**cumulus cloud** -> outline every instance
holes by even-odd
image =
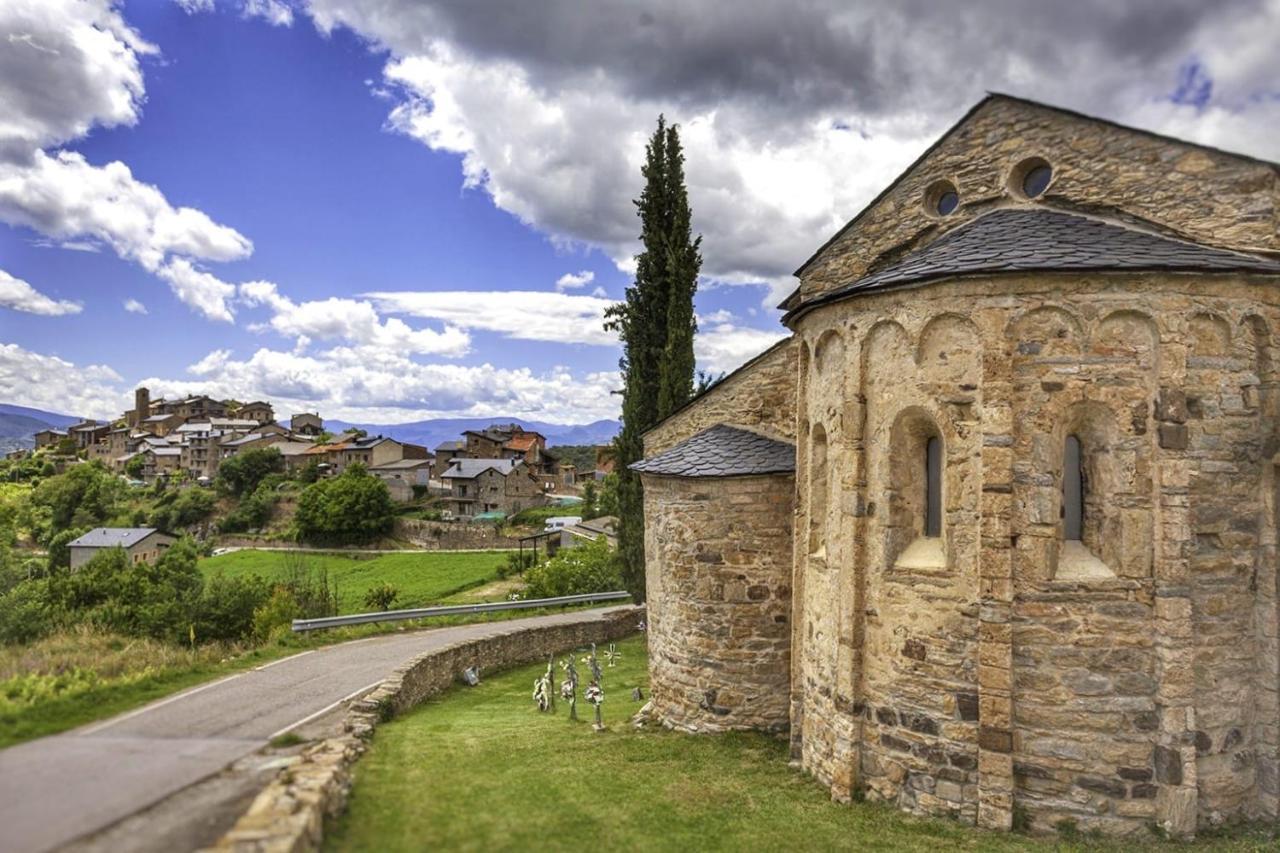
[[[274,313],[267,324],[278,333],[299,342],[299,349],[304,349],[312,340],[348,342],[363,347],[415,354],[431,354],[449,356],[462,356],[469,350],[470,336],[455,325],[448,324],[440,331],[429,329],[414,329],[398,318],[382,319],[369,301],[344,298],[331,298],[298,303],[281,294],[274,283],[259,281],[241,284],[240,296],[249,306],[266,306]]]
[[[243,14],[247,17],[258,17],[275,26],[291,26],[293,22],[293,12],[291,6],[281,0],[244,0],[243,7]]]
[[[567,273],[563,275],[556,281],[555,286],[556,291],[561,292],[573,289],[580,289],[593,282],[595,277],[594,271],[584,270],[577,273]]]
[[[41,293],[24,280],[15,277],[0,269],[0,307],[27,313],[46,316],[57,316],[80,313],[83,307],[80,303],[66,300],[55,300]]]
[[[109,367],[104,365],[76,365],[58,357],[31,352],[16,344],[0,344],[0,398],[10,403],[56,412],[102,418],[117,415],[129,406],[129,394],[121,387],[122,377]]]
[[[785,329],[765,330],[737,326],[723,321],[698,330],[694,343],[695,355],[698,369],[714,374],[730,372],[788,335]]]
[[[636,247],[634,213],[627,201],[638,194],[643,143],[659,111],[683,125],[694,227],[704,234],[704,273],[720,282],[770,282],[777,297],[789,287],[788,274],[987,90],[1003,90],[1274,159],[1280,154],[1280,102],[1274,46],[1280,35],[1280,1],[1247,0],[1210,4],[1189,0],[1026,5],[992,0],[942,8],[916,0],[893,5],[816,0],[802,4],[751,4],[749,12],[733,0],[574,3],[564,0],[536,4],[450,3],[421,0],[310,0],[309,11],[322,31],[346,26],[391,53],[383,77],[398,99],[388,125],[435,150],[461,155],[465,185],[486,190],[497,205],[558,240],[603,248],[623,270]],[[1194,100],[1173,98],[1189,56],[1201,62],[1210,92]]]
[[[617,345],[617,334],[604,331],[604,312],[614,301],[605,298],[538,291],[438,291],[434,292],[374,292],[361,294],[371,299],[382,312],[439,320],[457,328],[495,332],[514,339],[579,344]]]
[[[148,314],[148,310],[144,304],[138,300],[133,298],[128,298],[124,301],[123,306],[126,312],[144,315]]]
[[[131,125],[137,121],[145,94],[140,59],[158,51],[125,23],[109,0],[14,0],[0,5],[0,142],[0,222],[31,228],[61,247],[94,250],[100,243],[165,280],[178,297],[211,319],[229,320],[228,286],[194,268],[192,261],[233,261],[250,255],[253,243],[231,227],[217,223],[201,210],[172,204],[159,188],[136,179],[125,163],[92,164],[79,152],[49,149],[85,136],[93,126]]]

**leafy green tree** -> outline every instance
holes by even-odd
[[[219,573],[209,578],[194,611],[192,621],[197,642],[224,641],[235,641],[249,636],[255,631],[255,614],[269,599],[272,594],[272,585],[257,575],[230,578]]]
[[[299,498],[295,521],[299,535],[303,540],[333,544],[350,544],[368,542],[390,531],[394,521],[395,509],[385,483],[368,473],[362,464],[349,465],[340,476],[316,482],[305,489]]]
[[[624,351],[620,363],[623,375],[622,429],[615,441],[618,479],[617,487],[619,555],[624,583],[637,601],[643,601],[645,590],[643,494],[640,477],[628,467],[643,456],[642,433],[687,402],[692,393],[694,368],[692,345],[694,330],[693,298],[700,265],[700,237],[691,241],[691,215],[684,183],[683,154],[676,125],[668,126],[660,115],[657,129],[648,144],[642,173],[647,183],[636,203],[641,223],[642,252],[636,256],[636,280],[626,291],[625,301],[607,311],[606,329],[618,331]]]
[[[594,480],[589,479],[583,484],[582,493],[582,502],[580,506],[581,513],[584,520],[589,520],[599,516],[598,507],[598,489]]]
[[[320,466],[318,461],[312,460],[303,468],[299,471],[296,479],[301,483],[306,484],[311,484],[317,482],[320,478]]]
[[[223,461],[219,467],[215,483],[221,491],[236,497],[254,492],[262,481],[269,475],[282,473],[285,467],[284,458],[276,447],[246,449]]]
[[[151,525],[167,533],[177,533],[208,518],[214,511],[216,504],[216,496],[205,488],[189,487],[177,491],[175,497],[153,510],[150,519]]]
[[[87,532],[87,528],[70,528],[54,534],[47,544],[47,573],[51,575],[61,570],[70,569],[70,554],[69,543]]]
[[[124,472],[130,477],[134,479],[141,479],[146,465],[146,457],[142,454],[137,454],[129,459],[124,468]]]
[[[601,536],[596,541],[570,548],[563,548],[553,557],[525,571],[523,576],[527,586],[528,598],[540,598],[613,591],[619,589],[622,582],[617,556],[609,547],[605,537]]]
[[[29,501],[33,507],[46,509],[49,513],[50,537],[73,526],[90,527],[102,524],[115,513],[124,485],[120,479],[108,471],[98,462],[74,465],[64,473],[44,480],[32,490]]]

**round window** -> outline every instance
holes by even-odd
[[[1026,199],[1034,199],[1040,197],[1047,189],[1054,177],[1054,171],[1049,162],[1039,157],[1030,157],[1017,164],[1009,175],[1009,190],[1013,195]]]
[[[1052,168],[1047,165],[1038,165],[1030,170],[1023,179],[1022,185],[1023,193],[1029,198],[1034,198],[1040,196],[1050,183],[1052,176]]]
[[[959,207],[959,196],[955,187],[951,182],[944,180],[939,180],[930,185],[925,194],[924,203],[926,212],[933,216],[944,217],[954,212]]]

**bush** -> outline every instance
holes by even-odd
[[[50,527],[46,535],[51,536],[74,526],[88,528],[102,524],[114,514],[124,486],[121,480],[109,472],[98,462],[72,466],[65,473],[45,479],[34,488],[29,497],[29,503],[34,508],[47,510]]]
[[[69,543],[87,532],[86,528],[73,527],[54,534],[47,544],[47,559],[46,572],[51,575],[59,571],[70,567],[70,556]]]
[[[236,497],[253,493],[268,475],[283,473],[285,466],[284,459],[277,448],[265,447],[241,451],[227,459],[220,464],[215,482],[219,490]]]
[[[378,586],[369,589],[364,598],[364,607],[385,611],[390,609],[398,597],[398,589],[391,584],[384,582]]]
[[[296,479],[301,483],[306,484],[312,484],[318,481],[320,477],[320,473],[319,462],[313,460],[298,472]]]
[[[519,574],[536,564],[536,553],[530,550],[525,552],[518,551],[508,554],[506,564],[500,564],[497,570],[498,579],[504,579],[513,574]]]
[[[338,592],[335,584],[330,583],[327,569],[313,570],[305,555],[294,553],[286,555],[284,579],[277,584],[287,589],[297,603],[300,611],[300,618],[316,618],[337,615],[339,608]]]
[[[151,515],[151,525],[167,533],[174,533],[205,520],[214,510],[217,500],[212,492],[197,487],[192,487],[179,490],[176,496],[156,508]]]
[[[540,598],[611,591],[622,589],[622,580],[616,556],[604,536],[595,541],[572,548],[562,549],[553,557],[527,570],[524,574],[528,598]]]
[[[197,642],[222,641],[234,641],[249,636],[255,628],[255,612],[266,603],[272,591],[268,583],[258,576],[229,578],[219,573],[208,579],[193,616]]]
[[[301,618],[301,611],[297,602],[290,591],[286,586],[280,585],[275,587],[269,600],[253,612],[253,629],[255,637],[260,641],[265,642],[282,626],[289,626],[293,619]]]
[[[223,533],[236,533],[265,527],[270,521],[277,499],[273,485],[269,482],[263,482],[253,493],[244,497],[238,506],[219,523],[219,531]]]
[[[8,589],[0,598],[0,644],[12,644],[27,643],[39,638],[50,632],[55,625],[46,606],[45,581],[23,581]]]
[[[295,519],[299,536],[304,540],[329,544],[357,544],[370,541],[389,532],[394,521],[395,509],[385,483],[369,474],[360,464],[352,464],[338,477],[317,482],[307,487],[300,496]]]
[[[547,519],[552,517],[579,514],[574,507],[552,506],[539,506],[526,509],[516,514],[509,519],[509,524],[517,526],[530,526],[543,527]]]
[[[134,479],[141,479],[146,465],[146,456],[140,453],[130,458],[124,467],[125,474]]]

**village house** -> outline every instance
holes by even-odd
[[[529,507],[544,505],[542,485],[523,461],[500,459],[480,459],[458,458],[442,478],[450,489],[448,500],[453,515],[460,519],[467,519],[481,514],[499,512],[509,516]]]
[[[75,442],[77,449],[83,450],[105,437],[112,427],[108,424],[102,424],[92,420],[86,420],[68,428],[68,434]]]
[[[56,447],[58,443],[68,438],[68,431],[55,429],[50,428],[38,431],[33,434],[34,444],[34,448]]]
[[[184,423],[184,419],[176,414],[155,414],[142,419],[138,425],[139,429],[156,436],[167,436]]]
[[[432,471],[432,476],[436,479],[442,479],[445,472],[451,467],[454,460],[460,458],[466,458],[466,445],[464,441],[444,441],[434,449],[435,460]]]
[[[398,502],[406,502],[413,499],[415,486],[424,489],[429,486],[433,462],[432,458],[403,458],[397,460],[369,467],[369,473],[386,483],[392,498]]]
[[[175,542],[173,537],[163,534],[152,528],[95,528],[67,544],[70,552],[70,567],[73,572],[82,566],[103,550],[113,548],[123,548],[130,564],[153,563]]]
[[[314,437],[320,435],[323,431],[323,421],[318,413],[304,413],[292,414],[290,421],[290,431],[296,435]]]
[[[1277,629],[1280,454],[1280,166],[1015,98],[992,95],[977,105],[798,270],[799,287],[782,305],[789,336],[647,432],[640,471],[644,488],[652,715],[671,727],[697,732],[750,729],[789,733],[793,760],[843,801],[860,796],[992,828],[1070,826],[1142,838],[1155,829],[1181,838],[1226,821],[1280,816],[1280,633]]]
[[[275,420],[274,411],[271,404],[263,401],[254,401],[242,405],[234,411],[237,418],[253,421],[261,425],[266,424],[274,424]]]

